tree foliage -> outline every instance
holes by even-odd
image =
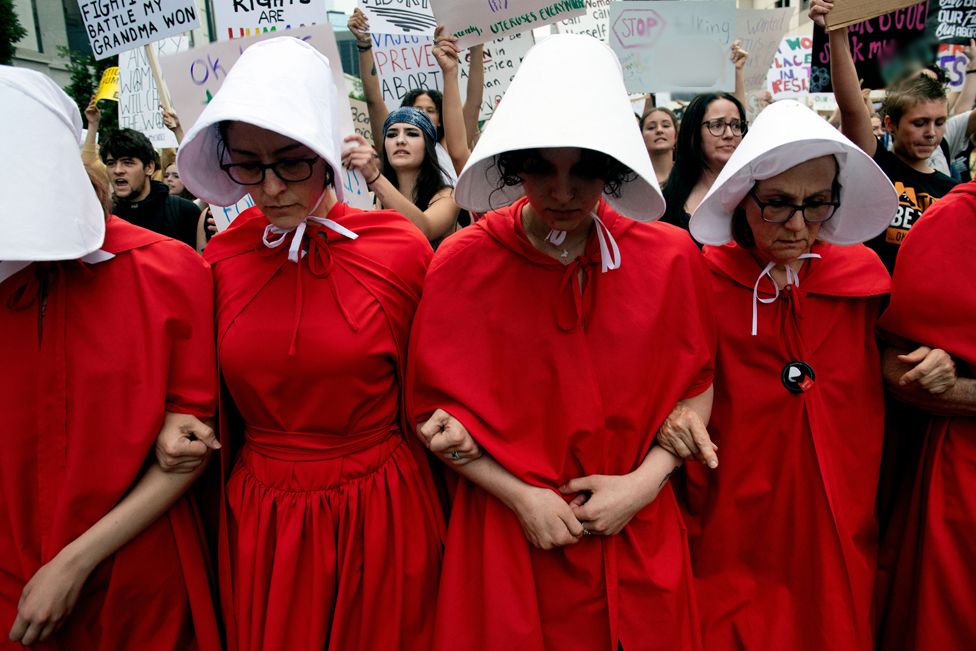
[[[22,39],[27,33],[25,29],[21,24],[14,10],[13,4],[13,0],[0,0],[0,64],[9,65],[12,63],[16,43]]]
[[[59,54],[68,60],[67,68],[70,76],[70,82],[65,89],[66,93],[74,100],[83,115],[91,97],[96,91],[103,73],[106,68],[118,65],[118,57],[114,56],[97,61],[91,53],[80,53],[64,47],[59,47]],[[117,102],[104,100],[99,103],[101,111],[100,133],[104,134],[117,128]]]

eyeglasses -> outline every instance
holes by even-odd
[[[733,119],[727,122],[722,119],[707,120],[702,123],[708,130],[710,134],[716,137],[722,137],[728,127],[734,136],[741,136],[746,132],[747,128],[746,124],[742,121]]]
[[[768,223],[782,224],[791,220],[795,213],[799,211],[805,222],[809,224],[818,224],[828,221],[835,213],[841,202],[837,201],[823,202],[819,201],[806,203],[797,205],[779,201],[762,202],[756,195],[754,189],[748,193],[760,210],[762,220]]]
[[[304,181],[311,177],[314,164],[320,159],[319,155],[310,158],[296,159],[285,159],[267,164],[253,162],[243,163],[220,164],[221,169],[236,183],[243,185],[260,185],[265,179],[266,170],[271,169],[282,182],[299,182]]]

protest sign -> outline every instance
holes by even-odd
[[[161,58],[160,63],[175,108],[186,128],[196,122],[205,106],[219,89],[231,68],[246,48],[252,44],[282,34],[271,31],[250,38],[219,42]],[[338,102],[336,118],[340,121],[339,133],[348,134],[355,132],[340,58],[333,32],[327,23],[310,27],[294,28],[287,35],[306,41],[329,59],[337,88]],[[337,171],[336,183],[343,185],[346,203],[361,208],[372,208],[372,203],[365,182],[359,174],[343,169]],[[262,92],[262,80],[255,79],[254,93]]]
[[[236,217],[249,208],[255,205],[252,197],[248,194],[235,204],[231,206],[223,207],[208,204],[218,232],[223,231]]]
[[[213,16],[218,41],[245,38],[270,32],[327,23],[327,13],[326,0],[277,1],[261,0],[215,0],[213,4]]]
[[[359,0],[359,5],[369,21],[370,31],[375,33],[403,35],[405,34],[432,35],[437,24],[435,20],[428,0]]]
[[[458,37],[457,46],[463,48],[497,39],[505,35],[534,29],[586,13],[586,0],[430,0],[437,22],[444,25],[447,32]]]
[[[86,0],[79,0],[79,6],[93,54],[100,60],[160,39],[192,30],[199,26],[200,22],[194,0]]]
[[[482,121],[489,120],[514,77],[520,63],[533,44],[532,32],[523,32],[501,38],[484,45],[484,87],[482,101],[478,119]],[[461,99],[466,98],[469,70],[470,51],[462,53],[463,60],[460,72]]]
[[[775,54],[767,75],[767,81],[769,89],[774,100],[786,98],[792,98],[808,93],[810,89],[810,80],[813,42],[811,37],[802,36],[792,36],[783,38]]]
[[[131,128],[144,134],[156,148],[176,147],[177,143],[174,135],[163,123],[160,107],[160,96],[144,47],[124,52],[119,55],[119,102],[118,119],[120,128]],[[186,51],[190,48],[187,34],[160,40],[148,45],[159,55],[168,55]],[[187,127],[193,123],[183,120],[183,124]]]
[[[765,86],[769,68],[783,37],[788,32],[793,11],[790,7],[764,10],[738,9],[736,16],[736,39],[740,40],[742,49],[749,53],[743,72],[744,82],[746,91],[761,89]]]
[[[967,67],[969,60],[965,54],[963,45],[941,44],[939,47],[936,61],[940,68],[945,72],[949,88],[954,91],[959,91],[964,83]]]
[[[374,65],[379,79],[383,100],[390,111],[398,108],[407,92],[416,88],[443,90],[443,79],[441,70],[432,51],[433,39],[428,36],[395,35],[372,33]]]
[[[586,12],[582,15],[557,22],[557,30],[561,33],[572,33],[589,35],[604,42],[608,42],[609,26],[609,8],[612,0],[586,0]]]
[[[94,100],[96,102],[102,100],[119,101],[119,70],[118,66],[114,66],[105,69],[101,78]]]
[[[373,145],[374,143],[372,136],[368,112],[368,107],[365,101],[350,97],[349,100],[354,132],[364,137],[369,144]]]
[[[886,15],[876,17],[849,27],[850,48],[857,72],[865,88],[884,88],[905,69],[907,58],[916,57],[924,63],[930,62],[934,52],[926,43],[926,23],[928,16],[928,3],[922,2]],[[810,92],[831,92],[829,43],[825,32],[820,26],[814,24],[810,88]]]
[[[962,39],[976,39],[976,0],[938,0],[938,6],[936,36],[939,40]]]
[[[615,2],[610,7],[610,44],[620,60],[627,89],[631,93],[662,92],[695,93],[718,90],[732,91],[734,87],[734,69],[729,58],[730,46],[734,38],[735,22],[735,1],[714,2],[645,1]]]
[[[828,30],[831,30],[861,22],[899,10],[918,3],[918,0],[845,0],[838,2],[825,19]],[[963,0],[951,0],[958,3]]]

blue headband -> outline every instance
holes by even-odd
[[[390,113],[384,122],[383,129],[384,136],[392,124],[401,123],[409,124],[420,128],[428,140],[433,143],[437,143],[437,133],[433,124],[427,115],[421,110],[411,107],[403,107],[397,109]]]

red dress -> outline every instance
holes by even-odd
[[[621,268],[601,274],[597,239],[593,235],[583,256],[566,266],[536,250],[525,236],[520,217],[525,198],[449,238],[438,250],[428,276],[411,339],[409,393],[419,417],[441,407],[458,419],[499,463],[525,483],[554,490],[572,478],[593,474],[627,474],[643,461],[662,422],[679,400],[701,393],[711,384],[712,330],[703,263],[687,234],[671,226],[642,224],[620,217],[602,202],[598,212],[621,248]],[[619,642],[627,650],[700,648],[685,529],[670,484],[616,536],[586,536],[577,544],[548,551],[535,549],[527,540],[515,514],[495,497],[462,479],[453,502],[436,616],[435,649],[468,650],[617,649]]]
[[[976,569],[972,559],[976,550],[976,418],[932,415],[924,435],[922,457],[908,512],[908,525],[901,543],[882,638],[882,649],[968,649],[976,643]],[[958,186],[924,214],[901,245],[892,284],[892,300],[879,325],[881,329],[907,340],[948,351],[956,361],[959,377],[973,378],[976,365],[976,292],[972,289],[976,268],[973,243],[976,238],[976,183],[966,183]]]
[[[751,336],[753,286],[764,265],[749,252],[733,244],[703,249],[712,274],[713,302],[719,327],[714,400],[709,431],[718,448],[720,466],[712,472],[699,464],[687,464],[685,498],[692,556],[706,649],[870,650],[874,647],[870,616],[877,549],[877,528],[874,511],[883,434],[883,399],[879,354],[873,332],[890,279],[876,256],[862,245],[843,247],[817,242],[811,251],[823,257],[807,261],[800,273],[800,285],[783,290],[776,302],[758,305],[758,335]],[[782,378],[784,366],[795,361],[807,362],[816,375],[812,386],[799,393],[789,392]],[[759,295],[770,296],[774,288],[764,278]]]
[[[1,648],[23,649],[6,640],[23,587],[36,571],[116,505],[135,483],[154,454],[154,444],[167,410],[210,418],[216,409],[216,368],[214,363],[212,281],[206,264],[187,246],[112,217],[108,221],[103,249],[117,257],[92,266],[78,261],[32,264],[0,284],[0,411],[5,423],[0,442],[0,625],[3,629]],[[182,498],[160,518],[96,568],[86,582],[76,606],[57,636],[31,649],[111,650],[120,649],[175,650],[220,648],[199,521],[190,499]],[[42,306],[40,285],[46,283],[46,299]]]
[[[432,250],[417,230],[403,217],[391,212],[362,212],[338,203],[327,217],[360,235],[354,241],[310,221],[305,238],[309,250],[297,265],[286,258],[292,235],[281,248],[269,249],[261,243],[267,220],[256,208],[244,213],[207,247],[207,259],[213,263],[217,288],[218,354],[225,386],[243,422],[243,444],[225,488],[226,504],[221,586],[230,649],[346,650],[351,649],[428,649],[442,544],[443,518],[426,461],[413,435],[403,434],[401,380],[408,332]]]

